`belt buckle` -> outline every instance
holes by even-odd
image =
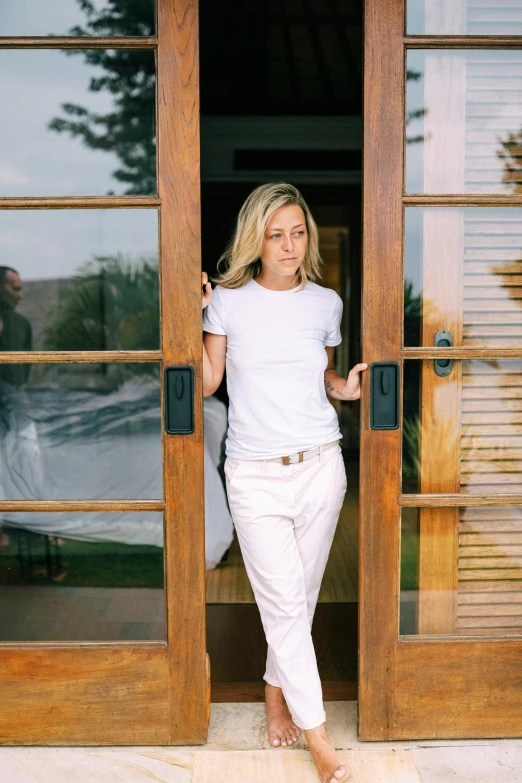
[[[304,451],[301,451],[294,454],[282,457],[282,465],[289,465],[297,463],[300,463],[304,461]]]

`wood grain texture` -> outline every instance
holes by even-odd
[[[489,359],[514,358],[522,359],[522,348],[500,348],[496,347],[480,348],[465,347],[441,348],[420,347],[418,348],[403,348],[400,355],[405,359],[433,359],[445,357],[457,360]]]
[[[522,206],[522,196],[516,193],[512,195],[496,194],[441,194],[436,196],[428,194],[408,194],[403,197],[403,203],[407,206],[464,206],[468,207],[479,206]]]
[[[121,36],[54,36],[36,37],[26,36],[12,37],[0,36],[0,49],[22,49],[26,48],[33,49],[123,49],[154,49],[159,41],[156,37],[142,36],[131,36],[127,37]]]
[[[15,512],[19,511],[30,512],[94,512],[125,511],[129,512],[144,511],[150,512],[155,511],[164,511],[165,503],[161,500],[86,500],[76,500],[0,500],[0,512]]]
[[[160,198],[153,196],[101,196],[99,197],[22,197],[16,198],[0,197],[0,209],[74,209],[104,209],[137,208],[152,208],[160,205]]]
[[[404,6],[394,0],[367,0],[365,7],[364,91],[365,96],[364,115],[363,275],[362,332],[363,360],[369,364],[375,361],[399,361],[402,336],[402,190],[404,62],[402,40],[404,25]],[[390,739],[393,735],[394,713],[395,643],[398,629],[399,553],[399,533],[398,482],[401,452],[400,431],[376,431],[369,428],[369,383],[366,377],[363,381],[362,405],[359,574],[360,573],[359,731],[362,740]]]
[[[522,503],[522,495],[518,494],[497,494],[493,495],[483,494],[477,496],[457,493],[453,494],[420,494],[400,495],[398,504],[402,507],[435,507],[458,506],[520,506]]]
[[[480,641],[439,639],[431,641],[421,640],[397,642],[397,677],[396,681],[397,717],[395,739],[426,738],[455,738],[522,737],[522,644],[520,640],[489,640]]]
[[[135,362],[160,362],[163,354],[158,351],[74,351],[62,352],[42,351],[26,352],[16,351],[10,352],[0,351],[0,364],[9,363],[62,363],[85,362],[95,363],[122,362],[126,363]]]
[[[179,364],[193,366],[195,373],[195,432],[188,436],[168,435],[164,437],[164,463],[168,481],[164,489],[167,506],[165,536],[170,686],[171,742],[179,744],[201,743],[205,741],[210,711],[210,680],[206,655],[205,624],[205,553],[204,530],[202,377],[200,177],[198,36],[198,4],[191,0],[158,0],[158,179],[161,202],[160,226],[161,312],[163,327],[163,348],[165,365]]]
[[[451,35],[429,36],[416,36],[406,36],[403,40],[404,44],[409,48],[432,49],[499,49],[520,48],[520,36],[491,36]]]
[[[47,646],[36,647],[0,646],[0,669],[2,673],[0,688],[2,708],[0,712],[0,743],[12,745],[107,745],[130,744],[161,745],[169,742],[168,663],[167,648],[163,645],[126,646],[102,645]]]

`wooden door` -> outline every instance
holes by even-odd
[[[1,676],[0,741],[6,744],[175,744],[205,742],[210,706],[208,661],[205,650],[203,463],[201,367],[198,52],[197,2],[182,0],[113,4],[70,4],[71,17],[57,17],[52,4],[43,18],[36,0],[32,14],[20,12],[17,2],[3,4],[0,46],[4,115],[1,157],[0,211],[2,263],[14,268],[0,273],[0,318],[2,325],[0,364],[1,472],[0,510]],[[186,364],[195,370],[195,428],[192,434],[166,434],[163,421],[164,367]]]
[[[370,381],[365,378],[361,464],[359,721],[361,738],[368,740],[449,737],[521,737],[522,727],[522,310],[522,169],[520,165],[522,130],[522,3],[484,0],[367,0],[365,24],[365,115],[363,352],[365,362],[397,361],[401,368],[400,428],[380,431],[370,428]]]

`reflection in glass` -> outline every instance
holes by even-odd
[[[407,35],[522,35],[522,7],[519,0],[407,0]]]
[[[406,190],[410,193],[516,193],[522,188],[522,52],[518,50],[409,50],[407,62],[407,135],[406,160]]]
[[[0,5],[0,36],[44,36],[48,35],[109,36],[148,36],[155,34],[155,0],[91,0],[87,3],[80,0],[53,0],[47,3],[40,0],[16,0],[16,2],[5,2]]]
[[[25,365],[25,377],[13,376],[12,365],[0,364],[0,499],[125,499],[158,498],[163,497],[159,365],[155,363],[129,364],[41,364]]]
[[[453,361],[450,374],[446,377],[436,376],[434,361],[405,361],[404,382],[403,457],[403,491],[429,493],[458,492],[477,495],[488,494],[522,493],[522,360],[485,359],[469,361]]]
[[[158,215],[155,209],[115,210],[0,210],[0,256],[9,267],[0,267],[0,313],[3,323],[0,332],[0,350],[140,350],[159,348]]]
[[[486,506],[454,508],[402,508],[400,634],[442,634],[463,635],[522,634],[522,506]]]
[[[404,342],[406,346],[434,346],[438,330],[447,330],[452,333],[454,345],[474,347],[519,347],[522,339],[522,208],[450,208],[407,208],[405,228],[405,283]]]
[[[163,515],[158,512],[43,513],[3,512],[0,521],[0,641],[78,641],[161,640],[165,639],[163,549]]]
[[[125,194],[152,194],[156,192],[155,109],[155,69],[154,52],[149,50],[33,50],[0,50],[0,104],[9,122],[0,124],[0,196],[59,196]]]

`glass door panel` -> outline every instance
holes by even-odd
[[[0,8],[0,36],[47,36],[51,35],[88,36],[151,36],[155,34],[156,27],[155,16],[155,0],[136,0],[128,4],[116,3],[112,0],[95,0],[89,3],[80,3],[76,0],[61,0],[44,3],[39,0],[16,0],[16,2],[4,2]]]
[[[400,634],[447,635],[522,635],[522,508],[518,506],[485,506],[487,507],[431,508],[402,508],[401,523],[401,577]]]
[[[431,207],[427,208],[407,207],[405,213],[405,254],[404,258],[405,292],[404,345],[409,346],[434,346],[437,333],[443,330],[450,331],[453,346],[500,348],[519,348],[522,338],[522,209],[516,207],[498,208]]]
[[[518,193],[522,185],[522,51],[513,49],[497,51],[484,50],[411,50],[407,51],[406,193]]]
[[[444,370],[448,375],[442,378],[436,374],[436,361],[430,360],[421,361],[407,360],[404,369],[403,432],[403,493],[456,492],[475,495],[508,494],[522,494],[522,359],[484,359],[463,361],[450,360]]]
[[[165,639],[165,611],[163,561],[163,514],[159,512],[102,512],[3,512],[0,521],[0,642],[152,641]]]
[[[5,500],[20,499],[159,499],[163,497],[162,466],[162,429],[160,407],[160,366],[156,363],[4,364],[0,368],[0,451],[2,466],[0,477],[0,497]]]
[[[522,35],[522,10],[519,0],[407,0],[407,35],[413,35]]]
[[[10,268],[0,268],[0,308],[3,312],[4,326],[0,340],[0,351],[37,350],[63,351],[106,350],[159,350],[158,210],[154,209],[112,209],[50,210],[0,210],[0,254]]]
[[[0,124],[0,196],[46,196],[147,195],[156,194],[155,62],[154,50],[122,49],[0,49],[0,103],[3,113],[10,121]]]

